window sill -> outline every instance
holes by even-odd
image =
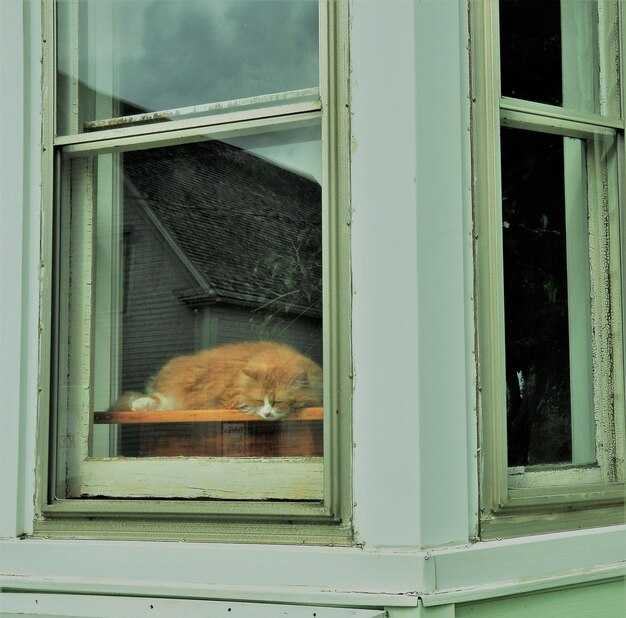
[[[531,534],[541,534],[623,524],[626,519],[625,503],[626,485],[622,483],[607,485],[592,484],[573,487],[536,488],[530,489],[510,489],[508,502],[500,506],[481,520],[481,537],[485,540],[519,537]]]

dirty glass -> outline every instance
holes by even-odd
[[[569,108],[577,111],[619,117],[619,81],[617,72],[619,53],[618,3],[592,0],[499,0],[501,82],[502,96],[515,98]]]
[[[65,402],[68,427],[89,423],[89,456],[135,458],[173,456],[220,457],[313,457],[322,455],[322,209],[320,124],[309,122],[297,128],[70,159],[65,187],[69,204],[64,216],[74,222],[73,232],[61,225],[70,330],[66,333],[69,366],[61,369],[61,400]],[[93,334],[80,330],[88,314]]]
[[[593,418],[590,369],[585,365],[590,359],[589,292],[589,270],[585,167],[586,144],[583,140],[515,129],[503,129],[501,141],[502,157],[502,222],[508,443],[508,461],[510,466],[543,464],[592,463],[594,456]]]
[[[109,0],[100,0],[96,2],[57,0],[57,55],[58,133],[75,133],[109,127],[115,124],[112,119],[176,109],[179,118],[207,111],[207,103],[231,102],[212,111],[236,108],[272,103],[272,95],[280,95],[280,100],[318,99],[319,70],[318,51],[318,0]],[[150,117],[149,121],[159,120],[159,114]]]

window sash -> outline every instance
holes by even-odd
[[[111,332],[99,337],[94,318],[96,296],[91,282],[95,280],[92,221],[104,209],[96,208],[95,195],[102,184],[111,185],[112,178],[103,179],[95,169],[95,156],[118,151],[125,138],[99,144],[92,142],[61,149],[69,154],[62,158],[63,205],[60,232],[67,237],[59,240],[62,256],[59,271],[72,274],[60,293],[61,298],[71,298],[74,309],[61,317],[59,343],[60,376],[71,376],[71,387],[59,389],[59,437],[57,452],[57,470],[69,470],[71,474],[57,478],[56,495],[66,498],[76,498],[83,495],[119,497],[190,498],[222,498],[226,496],[249,500],[273,499],[322,500],[325,493],[323,465],[321,458],[282,458],[278,461],[252,457],[245,462],[224,458],[144,459],[148,461],[90,457],[91,412],[100,389],[92,390],[94,371],[92,355],[94,340],[110,337]],[[164,137],[154,134],[141,138],[131,137],[131,147],[143,148],[183,143],[188,141],[178,133]],[[257,121],[218,128],[217,135],[221,137],[269,130],[266,121]],[[281,129],[301,126],[321,120],[318,114],[277,119],[272,128]],[[331,429],[327,421],[324,425],[325,452],[330,453]],[[73,436],[67,444],[61,436]],[[100,442],[107,439],[99,431]],[[207,137],[196,133],[193,138]],[[321,208],[326,210],[326,199]]]

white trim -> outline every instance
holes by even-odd
[[[445,590],[440,590],[420,596],[424,606],[429,607],[445,605],[452,603],[466,603],[489,599],[547,591],[551,589],[590,584],[624,577],[626,573],[626,565],[623,561],[612,564],[585,569],[575,570],[565,574],[539,579],[534,579],[526,582],[513,580],[485,584],[479,587],[474,587]]]
[[[352,605],[382,605],[413,606],[417,604],[416,589],[432,589],[434,585],[433,563],[424,560],[424,554],[373,553],[354,548],[332,548],[287,546],[120,541],[56,540],[29,539],[0,542],[2,561],[0,584],[10,590],[38,590],[92,594],[125,594],[166,597],[201,598]]]
[[[11,84],[11,88],[3,87],[0,96],[0,128],[4,148],[0,152],[0,184],[3,196],[0,224],[0,245],[2,252],[0,263],[0,287],[3,297],[0,306],[0,350],[16,350],[18,354],[10,359],[3,354],[0,375],[3,406],[18,411],[21,407],[23,393],[20,387],[21,357],[20,341],[23,327],[24,305],[22,271],[26,252],[23,241],[23,213],[20,207],[24,200],[22,177],[24,173],[23,133],[24,127],[23,75],[21,70],[23,47],[22,31],[13,32],[11,22],[21,20],[21,3],[17,1],[0,3],[0,76],[3,84]],[[24,482],[17,463],[17,447],[23,435],[23,425],[17,415],[13,415],[3,427],[2,432],[7,442],[0,448],[0,469],[4,470],[0,478],[0,490],[3,498],[0,502],[0,533],[13,534],[20,529],[22,513]],[[5,150],[7,143],[11,145],[10,151]]]
[[[0,496],[0,537],[32,532],[34,472],[34,438],[36,430],[39,246],[39,212],[41,99],[40,66],[41,48],[39,3],[19,0],[1,0],[0,5],[0,82],[5,85],[0,90],[0,133],[3,139],[0,154],[0,350],[0,391],[2,395],[0,407]]]
[[[300,605],[279,605],[271,603],[258,604],[221,601],[166,599],[155,597],[116,597],[96,595],[74,595],[10,593],[3,595],[2,601],[3,615],[22,615],[26,611],[28,616],[43,616],[47,618],[54,616],[84,618],[117,618],[121,616],[132,616],[136,618],[166,618],[183,615],[188,618],[204,618],[208,616],[227,616],[231,618],[273,618],[277,616],[289,618],[310,618],[314,616],[321,618],[382,618],[386,616],[384,610],[376,610],[320,607]]]
[[[437,587],[433,594],[422,597],[424,605],[433,605],[465,602],[597,581],[626,575],[626,525],[617,527],[566,533],[558,533],[500,541],[478,543],[469,548],[456,548],[437,552],[434,556]]]
[[[415,606],[419,596],[426,605],[469,601],[542,590],[620,577],[626,575],[626,525],[479,543],[423,552],[369,551],[352,548],[337,548],[225,544],[33,539],[0,541],[2,560],[0,583],[7,590],[139,595],[145,596],[333,604],[348,606]]]
[[[354,2],[351,24],[353,147],[351,166],[352,181],[353,351],[355,361],[354,416],[354,489],[357,538],[369,547],[426,546],[465,540],[475,532],[476,467],[471,446],[475,413],[471,405],[472,355],[471,294],[466,269],[471,269],[471,209],[468,192],[469,111],[465,92],[468,66],[464,35],[467,17],[465,2]],[[383,22],[386,32],[393,32],[393,44],[380,33]],[[432,49],[437,49],[437,63],[432,63]]]

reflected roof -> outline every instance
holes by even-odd
[[[204,305],[211,302],[225,302],[293,314],[320,316],[322,263],[321,236],[321,187],[317,182],[281,167],[239,148],[219,141],[201,143],[124,153],[126,201],[135,199],[198,281],[198,288],[181,290],[178,295],[184,302]]]

